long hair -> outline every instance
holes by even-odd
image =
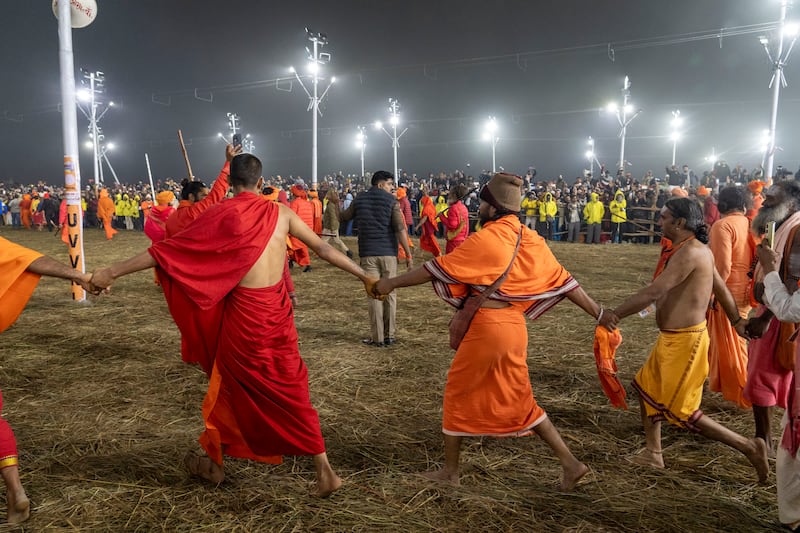
[[[182,187],[181,193],[181,200],[189,200],[189,196],[192,195],[197,198],[199,192],[203,189],[207,187],[202,181],[191,181],[187,178],[184,178],[181,183]]]
[[[704,222],[703,214],[698,204],[687,198],[671,198],[665,204],[665,206],[675,218],[682,218],[686,221],[685,224],[686,229],[694,232],[696,239],[703,243],[707,244],[709,240],[708,227]]]

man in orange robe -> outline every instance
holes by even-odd
[[[481,192],[479,214],[483,228],[450,253],[427,262],[421,267],[395,278],[380,278],[375,291],[382,296],[399,287],[411,286],[431,281],[438,296],[455,307],[494,283],[509,266],[519,234],[521,245],[508,275],[498,290],[486,300],[476,314],[453,359],[445,387],[443,413],[443,429],[445,444],[445,464],[442,470],[425,473],[431,479],[458,484],[460,445],[464,436],[518,437],[536,433],[549,445],[560,461],[563,471],[561,490],[570,491],[588,471],[588,467],[575,458],[533,395],[527,363],[527,330],[524,318],[536,319],[566,297],[593,317],[601,315],[601,307],[585,293],[576,280],[559,264],[542,237],[521,225],[517,216],[523,180],[518,176],[500,173],[494,175]]]
[[[317,495],[327,496],[342,485],[328,462],[317,414],[309,399],[307,369],[299,354],[297,333],[285,284],[281,279],[284,270],[287,234],[292,233],[309,246],[324,260],[361,279],[371,294],[375,280],[367,277],[363,270],[319,238],[289,209],[276,203],[264,201],[260,195],[262,165],[252,154],[243,154],[231,161],[230,181],[236,196],[210,208],[179,234],[153,245],[149,250],[94,274],[93,283],[99,288],[108,287],[116,277],[157,265],[173,319],[192,344],[204,343],[213,355],[209,388],[202,407],[205,429],[200,441],[207,455],[187,455],[186,464],[190,472],[218,484],[224,479],[223,454],[264,462],[279,463],[282,455],[312,455],[317,476]],[[184,328],[198,313],[219,317],[202,332]]]
[[[110,197],[107,189],[101,189],[99,196],[97,210],[97,217],[101,220],[107,240],[111,240],[114,235],[118,233],[116,229],[113,228],[112,219],[116,211],[114,202]]]
[[[45,275],[70,280],[91,289],[88,283],[91,277],[67,266],[51,258],[0,237],[0,333],[15,322],[27,303],[38,283],[41,276]],[[30,503],[19,478],[18,457],[15,438],[10,426],[4,418],[0,418],[0,474],[5,484],[8,510],[7,519],[10,524],[17,524],[28,519],[30,512]],[[0,411],[2,408],[2,398],[0,394]]]
[[[291,191],[293,198],[289,206],[308,227],[313,229],[314,225],[314,209],[312,204],[308,201],[306,192],[301,184],[291,186]],[[300,240],[290,235],[291,245],[291,260],[299,265],[304,267],[303,272],[307,272],[311,271],[310,257],[307,246]]]
[[[431,252],[435,258],[441,255],[441,250],[435,234],[438,216],[430,196],[424,194],[420,200],[421,206],[420,221],[414,229],[417,230],[422,227],[420,239],[420,248],[425,251]]]
[[[750,280],[748,276],[755,254],[755,242],[750,233],[750,222],[745,215],[745,196],[741,187],[732,186],[722,189],[719,194],[718,207],[722,217],[711,227],[709,243],[717,271],[734,298],[740,316],[746,320],[751,309],[749,292]],[[709,384],[712,391],[721,392],[724,398],[748,409],[752,404],[742,396],[747,379],[747,341],[738,335],[721,306],[715,301],[707,313],[707,325],[710,341],[708,354],[709,360]]]
[[[31,213],[32,202],[31,195],[26,193],[22,198],[19,205],[20,209],[20,216],[22,225],[27,229],[31,229],[32,225],[32,211]]]
[[[315,190],[310,190],[308,195],[313,208],[313,224],[312,229],[318,236],[322,235],[323,222],[322,218],[323,214],[323,206],[319,198],[318,192]]]

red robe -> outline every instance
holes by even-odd
[[[309,401],[307,370],[300,356],[291,306],[283,279],[274,286],[257,289],[240,287],[240,281],[262,254],[277,224],[279,207],[251,193],[243,193],[210,208],[187,230],[152,246],[149,251],[156,260],[170,310],[184,337],[196,352],[204,369],[211,369],[210,385],[202,408],[206,429],[199,440],[210,457],[220,465],[223,454],[267,462],[280,462],[280,454],[313,455],[325,452],[317,413]]]

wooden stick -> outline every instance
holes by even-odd
[[[182,135],[181,129],[177,131],[181,150],[184,158],[188,173],[189,179],[190,181],[194,181],[194,177],[189,159]]]

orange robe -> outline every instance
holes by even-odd
[[[0,333],[8,328],[17,318],[24,308],[38,283],[40,275],[28,272],[26,268],[43,254],[26,248],[0,237]],[[15,437],[9,424],[4,418],[0,418],[0,468],[18,465],[18,456]],[[2,410],[2,395],[0,395],[0,410]]]
[[[534,399],[527,363],[527,331],[524,317],[536,319],[579,286],[570,273],[559,264],[542,237],[528,228],[523,228],[522,242],[517,256],[506,280],[490,298],[510,303],[509,307],[500,309],[482,308],[478,310],[452,362],[445,388],[443,412],[443,433],[451,435],[523,436],[531,433],[534,427],[546,419],[546,414]],[[511,258],[521,226],[516,216],[506,216],[497,221],[487,223],[481,232],[473,234],[450,254],[428,261],[424,266],[433,277],[433,286],[438,296],[457,308],[467,296],[487,287],[503,274]]]
[[[0,237],[0,333],[8,328],[17,318],[24,308],[38,283],[40,275],[31,273],[26,270],[31,263],[44,254],[31,250]]]
[[[436,257],[441,256],[441,250],[438,241],[435,236],[437,216],[435,208],[432,201],[429,196],[424,195],[421,200],[422,207],[421,216],[427,218],[422,227],[422,231],[420,239],[420,246],[422,250],[430,252]]]
[[[724,398],[744,408],[751,408],[751,403],[743,397],[743,393],[747,378],[747,341],[739,336],[731,325],[721,305],[715,302],[707,314],[708,331],[710,338],[709,353],[709,386],[712,391],[721,392]],[[744,214],[731,214],[723,217],[711,227],[709,245],[713,255],[717,270],[733,296],[741,317],[746,318],[750,311],[749,289],[750,281],[748,275],[754,255],[754,241],[749,237],[750,231],[749,221]]]
[[[295,196],[289,206],[309,228],[314,229],[314,208],[311,202],[307,199],[305,191],[298,187],[293,187],[292,192]],[[291,246],[291,250],[290,254],[295,262],[301,266],[310,266],[310,256],[308,248],[306,244],[300,240],[290,235]]]
[[[22,225],[26,228],[30,229],[32,226],[32,214],[31,210],[32,202],[30,194],[24,194],[22,199],[19,204],[20,210],[20,216]]]
[[[114,203],[110,197],[107,190],[104,189],[100,191],[97,210],[97,216],[102,222],[107,240],[111,240],[118,231],[112,227],[112,218],[115,214],[116,211]]]

